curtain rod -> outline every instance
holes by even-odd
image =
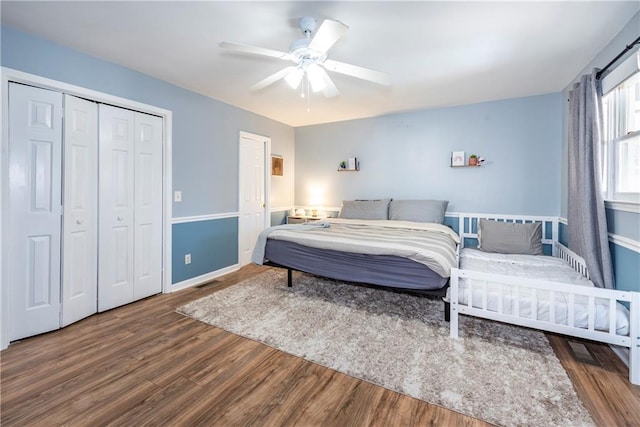
[[[637,37],[631,44],[627,45],[626,46],[615,58],[606,65],[599,71],[596,74],[596,79],[600,79],[601,75],[620,59],[625,53],[632,49],[635,45],[640,43],[640,37]]]

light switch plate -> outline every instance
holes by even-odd
[[[174,202],[181,202],[182,200],[182,192],[180,191],[175,191],[174,194]]]
[[[190,264],[191,262],[191,254],[186,254],[185,257],[185,264]]]

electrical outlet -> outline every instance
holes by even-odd
[[[191,254],[186,254],[185,257],[185,264],[190,264],[191,262]]]
[[[181,202],[182,200],[182,192],[180,191],[175,191],[174,194],[174,202]]]

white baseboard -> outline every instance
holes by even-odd
[[[200,285],[212,280],[223,275],[239,270],[240,268],[239,264],[235,264],[209,273],[208,273],[173,284],[169,290],[169,294],[183,289]]]

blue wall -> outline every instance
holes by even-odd
[[[226,218],[221,219],[173,224],[172,261],[172,283],[176,283],[233,265],[238,263],[238,239],[237,234],[238,218]],[[186,254],[191,254],[191,264],[185,266],[184,259]]]
[[[615,275],[616,283],[616,289],[636,291],[636,292],[640,292],[640,256],[637,252],[616,244],[610,242],[610,248]]]
[[[173,189],[182,191],[183,202],[173,204],[173,218],[181,217],[231,213],[238,210],[238,142],[240,130],[271,137],[273,152],[292,159],[295,147],[293,128],[267,118],[242,110],[129,69],[53,43],[6,26],[1,27],[1,54],[2,66],[167,109],[173,112],[172,158],[173,162]],[[220,253],[210,250],[223,238],[227,253],[237,245],[237,221],[220,220],[216,226],[215,243],[205,244],[199,240],[191,240],[180,234],[188,228],[189,236],[213,236],[211,220],[173,227],[174,283],[237,263],[237,257],[221,257]],[[276,206],[292,206],[293,200],[294,164],[288,161],[287,176],[272,180],[271,197]],[[193,263],[187,266],[175,262],[183,250],[192,253]]]
[[[613,209],[606,209],[606,215],[609,232],[640,242],[640,218],[637,213],[636,213]]]
[[[562,130],[562,94],[543,95],[448,108],[427,110],[335,123],[296,128],[296,167],[295,200],[297,205],[313,205],[313,199],[325,206],[339,206],[344,199],[391,197],[397,199],[449,199],[449,211],[523,214],[558,215],[560,202],[560,157]],[[468,155],[474,153],[486,158],[485,165],[477,168],[450,168],[450,152],[461,150]],[[336,172],[339,161],[354,156],[360,160],[360,172]]]

